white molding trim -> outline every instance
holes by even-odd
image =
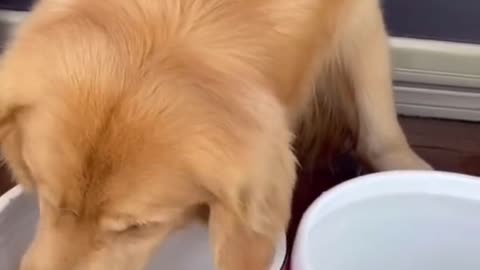
[[[25,20],[28,16],[30,12],[22,11],[0,10],[0,49],[4,48],[9,39],[12,35],[19,24]]]
[[[0,20],[3,24],[4,23],[11,25],[15,25],[20,23],[28,16],[29,12],[23,11],[2,10],[1,10],[0,11]]]
[[[407,86],[395,86],[395,92],[398,112],[403,115],[425,117],[429,117],[456,120],[474,121],[476,122],[480,121],[480,92],[459,91],[439,89],[423,87]]]
[[[391,38],[392,55],[394,68],[395,80],[405,82],[440,85],[460,87],[480,88],[480,45],[439,41],[426,40],[403,38]]]
[[[455,109],[443,107],[423,106],[422,105],[406,104],[397,103],[397,110],[400,115],[409,116],[443,119],[454,120],[470,121],[475,122],[480,122],[480,111],[470,110]]]
[[[393,64],[394,66],[395,94],[399,113],[405,115],[473,121],[480,121],[480,45],[438,41],[403,38],[391,38]]]

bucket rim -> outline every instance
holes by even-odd
[[[308,265],[309,258],[308,257],[307,246],[309,242],[309,233],[316,223],[332,212],[351,204],[367,199],[371,199],[379,196],[405,194],[415,194],[442,195],[462,199],[466,199],[480,201],[480,177],[451,172],[435,171],[403,170],[405,171],[393,171],[373,173],[354,178],[338,185],[325,192],[312,203],[304,214],[299,225],[294,242],[291,259],[293,268],[299,270],[308,270],[315,269]]]

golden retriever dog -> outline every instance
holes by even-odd
[[[152,253],[171,232],[196,219],[200,210],[207,209],[216,267],[220,270],[268,270],[277,240],[285,231],[289,220],[292,190],[296,179],[297,157],[293,150],[295,137],[299,143],[298,152],[305,151],[313,158],[318,158],[344,147],[353,147],[364,162],[376,170],[415,169],[431,169],[410,148],[397,121],[393,98],[387,37],[378,0],[43,0],[38,3],[4,53],[0,70],[0,133],[2,152],[18,183],[37,193],[41,215],[36,236],[20,266],[20,270],[143,270]]]

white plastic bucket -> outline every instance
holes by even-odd
[[[38,214],[35,199],[30,195],[23,193],[21,187],[16,187],[0,198],[0,270],[17,270],[21,258],[33,237],[35,226],[37,222]],[[197,225],[192,225],[187,229],[179,232],[172,236],[157,255],[154,257],[148,270],[166,269],[171,270],[213,270],[213,260],[210,251],[208,236],[208,232],[205,226]],[[271,270],[279,270],[283,268],[285,262],[286,252],[286,239],[284,238],[279,244],[276,255]]]
[[[480,178],[458,174],[438,172],[404,171],[373,174],[352,180],[340,185],[325,193],[313,203],[302,219],[295,242],[292,257],[292,270],[480,270]]]

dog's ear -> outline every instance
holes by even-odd
[[[267,150],[261,146],[257,148],[261,150],[252,155],[248,167],[244,167],[238,175],[223,178],[220,185],[222,191],[217,200],[210,205],[210,214],[209,225],[217,269],[226,270],[265,270],[270,268],[278,242],[285,233],[289,222],[293,188],[296,176],[296,160],[287,142],[280,144],[272,143],[271,148]],[[271,138],[273,142],[276,138]]]
[[[5,137],[5,136],[9,134],[12,129],[17,113],[27,104],[23,99],[24,94],[17,89],[12,81],[13,78],[9,78],[7,73],[0,69],[0,145]]]
[[[11,99],[11,96],[7,94],[0,94],[0,145],[3,140],[10,132],[12,129],[17,112],[19,112],[22,107],[22,105],[16,101]],[[2,89],[0,85],[0,91],[5,91]]]
[[[4,138],[11,131],[18,114],[32,104],[34,99],[35,99],[39,96],[38,81],[37,79],[30,76],[26,79],[24,75],[30,73],[29,67],[33,65],[32,61],[28,61],[27,57],[11,49],[7,49],[0,60],[0,143],[2,143]]]
[[[0,142],[4,140],[3,139],[8,133],[11,127],[10,122],[11,124],[10,110],[7,108],[0,108]]]
[[[290,217],[291,200],[296,177],[296,168],[297,162],[291,146],[294,137],[288,124],[283,107],[271,96],[265,95],[266,91],[249,91],[244,93],[251,96],[240,98],[237,107],[229,108],[228,113],[217,113],[218,117],[208,119],[212,125],[210,129],[201,128],[206,132],[198,137],[185,149],[190,149],[187,155],[196,186],[200,187],[209,196],[206,202],[210,208],[209,227],[217,270],[266,270],[270,268],[277,243],[286,232]],[[250,89],[266,89],[254,86]],[[225,88],[236,89],[230,85]]]
[[[264,270],[269,269],[275,252],[275,248],[287,228],[290,216],[290,208],[294,179],[294,160],[289,170],[282,170],[281,165],[271,168],[272,172],[263,178],[251,178],[247,186],[239,187],[225,179],[226,185],[231,184],[231,191],[234,196],[225,201],[218,201],[210,206],[210,217],[209,224],[213,245],[216,264],[218,269],[227,270]]]
[[[242,270],[246,269],[257,270],[268,270],[274,256],[276,243],[281,232],[278,228],[273,228],[269,231],[256,231],[251,224],[246,223],[229,209],[220,205],[216,205],[211,208],[209,225],[210,227],[210,233],[212,237],[215,262],[217,269],[226,270]],[[283,220],[278,222],[284,223]],[[282,227],[278,225],[274,227]]]
[[[21,155],[21,141],[20,130],[17,124],[18,115],[31,105],[30,101],[33,96],[21,90],[23,85],[30,82],[17,72],[5,69],[2,61],[0,68],[0,147],[1,155],[0,159],[7,162],[16,182],[20,184],[28,190],[33,186],[27,167]]]
[[[27,190],[31,190],[33,186],[33,182],[29,173],[29,171],[21,154],[21,137],[19,134],[19,130],[16,126],[16,115],[22,110],[22,105],[13,100],[6,98],[9,94],[0,93],[0,141],[1,159],[7,162],[16,182],[21,185]],[[0,88],[1,91],[5,90]]]

